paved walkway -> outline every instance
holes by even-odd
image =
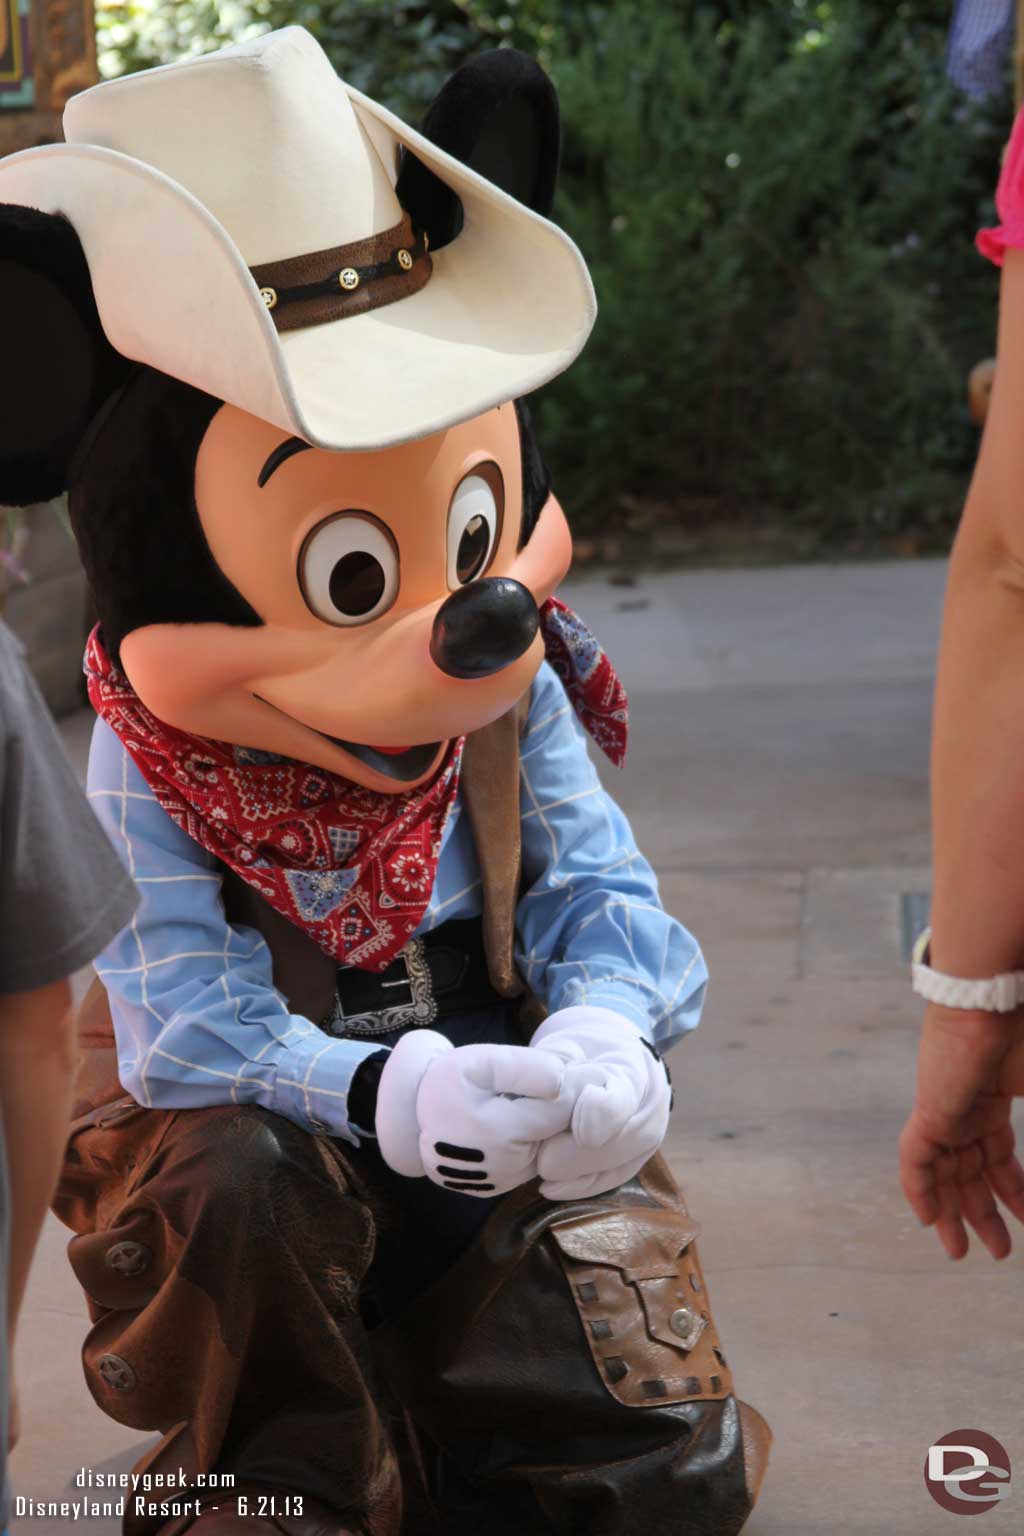
[[[618,586],[598,578],[577,583],[569,596],[606,642],[631,690],[634,728],[629,768],[608,776],[660,872],[665,901],[703,939],[714,979],[704,1025],[673,1063],[678,1096],[669,1153],[704,1227],[703,1257],[721,1329],[742,1393],[771,1417],[778,1438],[772,1472],[749,1536],[929,1536],[954,1518],[938,1511],[925,1492],[921,1472],[928,1444],[951,1430],[974,1426],[1001,1439],[1020,1469],[1021,1490],[987,1516],[986,1536],[1020,1530],[1024,1497],[1024,1269],[1017,1255],[999,1267],[976,1256],[952,1267],[904,1209],[894,1176],[895,1141],[910,1095],[918,1012],[905,984],[900,923],[902,897],[927,889],[926,759],[932,668],[945,568],[926,563],[672,574]],[[62,1257],[64,1234],[52,1224],[37,1264],[19,1350],[26,1433],[14,1467],[19,1492],[52,1499],[80,1467],[127,1467],[145,1437],[119,1429],[92,1407],[77,1367],[84,1312]],[[41,1536],[71,1527],[24,1519],[14,1530]],[[68,740],[80,753],[88,725],[83,716],[67,723]],[[87,1530],[105,1536],[114,1526],[97,1520]]]

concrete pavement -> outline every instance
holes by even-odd
[[[996,1435],[1019,1467],[1020,1490],[987,1516],[986,1536],[1020,1529],[1024,1500],[1024,1269],[1017,1255],[999,1267],[977,1254],[953,1267],[903,1207],[894,1176],[895,1143],[911,1090],[918,1011],[906,985],[899,927],[904,896],[927,888],[926,760],[933,658],[945,570],[939,562],[917,563],[639,576],[628,586],[595,577],[575,583],[568,595],[611,651],[630,689],[634,725],[628,768],[606,775],[660,874],[665,903],[701,937],[714,976],[704,1026],[675,1055],[677,1103],[668,1151],[704,1227],[703,1260],[723,1339],[742,1394],[768,1414],[777,1435],[774,1462],[750,1536],[928,1536],[952,1523],[925,1492],[921,1471],[929,1443],[966,1426]],[[51,1222],[35,1269],[19,1349],[25,1437],[13,1464],[17,1492],[55,1499],[80,1467],[126,1469],[147,1439],[110,1423],[91,1404],[77,1363],[85,1313],[63,1257],[65,1234]],[[72,1528],[66,1523],[24,1519],[13,1529],[37,1536]],[[77,716],[64,729],[80,758],[88,723]],[[83,1527],[95,1536],[113,1536],[113,1523],[96,1520]]]

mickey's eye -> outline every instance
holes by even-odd
[[[394,602],[399,586],[399,562],[397,550],[385,527],[367,514],[345,512],[333,515],[313,529],[303,543],[298,562],[299,585],[307,605],[315,615],[334,625],[355,625],[366,623],[384,613]]]
[[[449,510],[447,545],[447,578],[449,587],[453,590],[470,582],[482,575],[489,565],[500,531],[501,477],[496,465],[485,463],[463,479],[455,491]]]

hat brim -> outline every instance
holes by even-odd
[[[567,235],[413,131],[384,109],[338,81],[393,181],[400,145],[414,153],[459,193],[465,224],[455,241],[433,254],[433,274],[424,288],[398,302],[355,316],[279,335],[241,253],[222,224],[183,186],[140,160],[97,146],[70,143],[28,150],[0,162],[0,200],[64,214],[76,229],[87,257],[101,321],[112,345],[124,355],[177,377],[322,448],[367,451],[426,436],[539,387],[565,369],[583,347],[597,314],[593,289],[581,255]]]

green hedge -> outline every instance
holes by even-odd
[[[1010,118],[1010,94],[981,110],[950,88],[942,73],[948,3],[871,0],[721,0],[718,4],[655,0],[594,4],[540,0],[334,0],[258,0],[233,6],[153,0],[100,9],[101,49],[107,71],[135,68],[290,19],[311,26],[344,76],[415,119],[453,66],[480,47],[507,41],[537,51],[558,82],[565,123],[564,168],[557,216],[579,242],[593,271],[601,311],[593,340],[578,363],[538,399],[545,450],[577,528],[694,527],[722,519],[795,524],[826,548],[869,547],[909,535],[917,546],[941,542],[956,519],[976,441],[964,408],[965,373],[993,344],[996,275],[972,250],[973,230],[991,211],[991,192]]]
[[[836,4],[815,28],[794,24],[794,7],[761,0],[736,24],[723,23],[720,7],[699,7],[684,27],[676,10],[634,0],[607,13],[592,40],[556,68],[569,128],[562,215],[589,258],[602,308],[593,343],[570,374],[547,392],[543,420],[580,506],[596,517],[624,494],[659,498],[674,517],[751,513],[797,518],[836,543],[870,543],[909,531],[940,538],[955,518],[975,444],[963,404],[966,371],[992,346],[996,279],[970,243],[979,218],[986,215],[1009,110],[982,114],[949,87],[943,76],[943,29],[923,24],[915,8]]]

